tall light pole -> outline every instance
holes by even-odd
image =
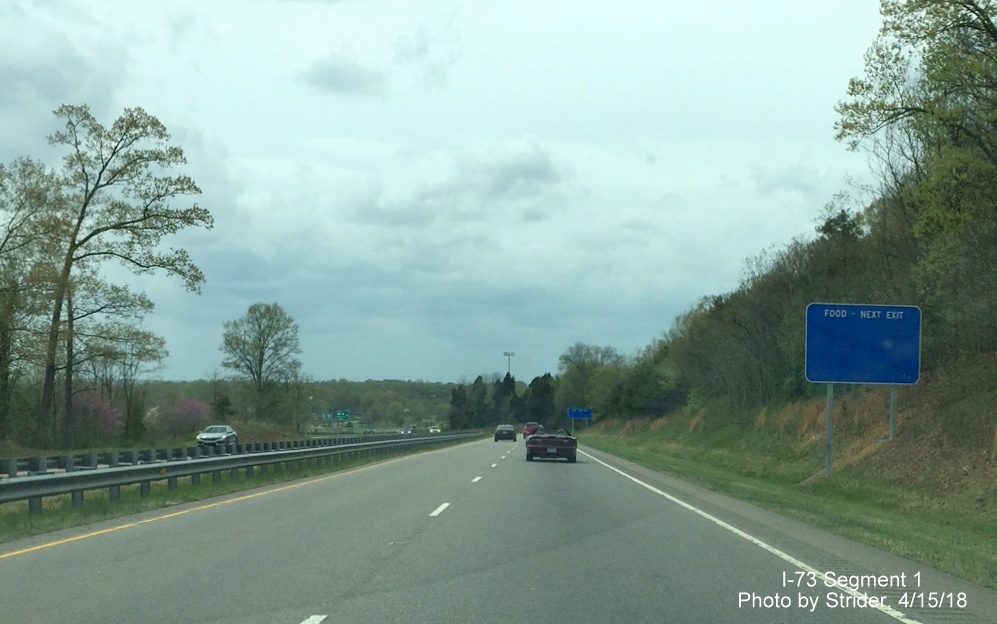
[[[508,373],[510,377],[511,375],[511,357],[515,356],[515,352],[508,352],[508,351],[503,353],[503,355],[507,357],[508,361]]]

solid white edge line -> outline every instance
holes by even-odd
[[[578,452],[639,485],[712,522],[738,536],[754,544],[796,567],[813,574],[826,583],[827,579],[824,573],[757,538],[710,514],[624,472],[583,451]],[[881,605],[874,608],[905,624],[923,624],[919,621],[908,617],[904,613],[885,605]],[[861,597],[868,598],[868,595],[848,587],[842,587],[833,585],[841,591],[857,598]]]
[[[475,483],[481,480],[482,478],[482,476],[478,476],[473,479],[472,478],[472,483]]]
[[[433,517],[439,516],[442,512],[450,506],[449,502],[442,504],[431,513],[430,516]]]
[[[305,620],[300,624],[320,624],[329,616],[325,615],[314,615]]]

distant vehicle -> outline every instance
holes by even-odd
[[[542,430],[526,439],[526,461],[532,461],[536,458],[554,459],[563,458],[570,463],[575,463],[577,456],[577,439],[567,430],[561,429],[554,433],[546,433]]]
[[[406,434],[406,435],[414,433],[412,427],[403,427],[400,431],[401,434]]]
[[[523,430],[523,434],[524,438],[525,438],[537,432],[537,430],[541,428],[541,426],[539,423],[530,421],[525,423]]]
[[[441,431],[440,427],[434,426],[433,426],[429,428],[428,432],[432,434],[435,433],[441,433]]]
[[[236,432],[232,427],[225,425],[213,425],[206,428],[196,436],[198,446],[209,446],[233,444],[238,444],[238,436]]]
[[[516,431],[513,425],[503,424],[502,425],[498,425],[494,433],[494,439],[496,442],[502,439],[506,439],[516,441],[517,437]]]

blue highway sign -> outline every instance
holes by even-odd
[[[592,419],[592,410],[590,409],[568,408],[568,418],[572,420]]]
[[[805,377],[811,383],[916,384],[919,378],[921,325],[921,310],[915,306],[903,306],[812,303],[806,309],[806,338]]]

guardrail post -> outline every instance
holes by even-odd
[[[48,473],[47,466],[47,461],[45,457],[32,457],[29,462],[29,473],[33,475],[46,474]],[[40,514],[40,507],[39,512]]]
[[[84,465],[88,468],[92,469],[96,469],[99,464],[98,453],[91,453],[85,456],[85,461]]]
[[[119,464],[119,453],[116,451],[114,451],[109,454],[108,463],[109,467],[116,468]]]
[[[42,501],[41,497],[28,498],[29,515],[37,515],[41,514],[42,510]]]
[[[3,459],[4,464],[3,465],[4,472],[11,478],[16,478],[18,474],[17,460],[13,458]]]
[[[253,476],[254,472],[254,466],[250,465],[246,467],[246,476],[247,478],[251,478]]]
[[[238,469],[233,467],[230,471],[230,479],[234,480],[238,478]]]
[[[264,476],[268,474],[268,464],[264,463],[260,465],[260,476]]]
[[[168,487],[168,491],[174,491],[177,489],[178,481],[177,477],[168,477],[167,480]]]
[[[112,502],[118,502],[120,499],[120,485],[113,485],[109,487],[109,500]]]
[[[219,483],[221,480],[221,471],[219,470],[214,470],[216,471],[212,471],[212,482],[215,483]]]
[[[150,494],[151,488],[151,481],[141,481],[140,484],[140,494],[142,498],[146,497]]]
[[[201,477],[200,473],[195,473],[191,475],[191,482],[193,486],[196,486],[200,484],[200,477]]]
[[[71,500],[71,506],[75,508],[81,507],[83,504],[83,490],[74,490],[70,492]],[[67,455],[61,460],[65,463],[65,472],[73,472],[76,470],[75,459],[72,455]]]

